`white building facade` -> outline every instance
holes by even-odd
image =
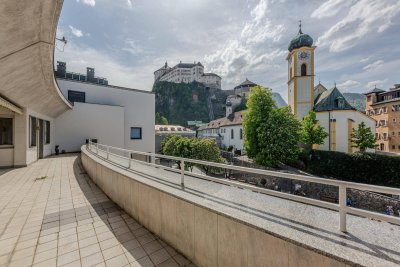
[[[64,96],[70,101],[74,103],[74,108],[61,115],[56,121],[56,142],[60,149],[68,152],[79,151],[81,145],[85,143],[87,139],[96,139],[100,143],[132,150],[147,152],[154,152],[155,146],[154,136],[155,130],[154,126],[155,110],[155,96],[151,92],[113,86],[96,84],[65,79],[57,79],[58,84]]]
[[[207,87],[221,89],[221,83],[222,79],[219,75],[212,73],[204,73],[204,66],[200,62],[194,63],[183,63],[181,62],[173,67],[169,67],[167,61],[164,66],[154,72],[154,76],[155,82],[162,81],[177,83],[187,83],[196,82],[203,83]]]
[[[242,122],[243,122],[243,116],[242,112],[236,112],[230,114],[226,117],[214,120],[209,123],[202,126],[197,130],[197,137],[202,138],[212,138],[216,140],[219,147],[224,149],[231,148],[235,151],[237,151],[242,154],[244,153],[244,138]],[[229,108],[229,106],[226,107]]]

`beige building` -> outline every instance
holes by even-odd
[[[313,40],[309,35],[302,32],[301,25],[297,36],[291,40],[288,48],[289,52],[287,57],[288,65],[288,101],[293,113],[301,120],[308,114],[310,110],[314,110],[320,125],[323,126],[328,135],[324,143],[317,148],[321,150],[334,151],[349,153],[355,152],[351,139],[352,130],[357,128],[362,121],[375,133],[375,120],[367,116],[349,104],[340,91],[335,85],[332,89],[328,90],[320,83],[314,87],[314,78],[315,74],[314,65],[314,53],[316,48],[313,44]],[[375,150],[369,150],[370,153]]]
[[[376,137],[377,141],[376,143],[378,151],[400,153],[400,84],[396,84],[388,91],[386,91],[376,88],[365,94],[367,96],[366,105],[366,109],[367,115],[376,120]]]
[[[162,81],[177,83],[187,83],[196,82],[203,83],[207,87],[212,88],[221,89],[221,83],[222,79],[219,75],[212,73],[204,73],[204,66],[200,62],[188,63],[183,63],[181,62],[173,67],[168,66],[167,61],[164,66],[154,72],[154,76],[155,82]]]

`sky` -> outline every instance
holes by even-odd
[[[68,41],[66,45],[56,40],[55,60],[67,61],[67,71],[86,73],[86,67],[94,67],[97,76],[109,78],[109,84],[145,90],[151,90],[154,80],[153,72],[158,69],[167,61],[169,65],[173,66],[181,61],[189,63],[200,61],[205,67],[205,72],[213,72],[222,76],[222,89],[231,89],[247,78],[256,83],[270,88],[287,100],[287,48],[290,40],[297,35],[299,20],[302,20],[302,30],[312,37],[316,46],[315,59],[315,83],[320,82],[330,89],[336,83],[341,92],[351,92],[362,93],[375,86],[387,90],[400,80],[400,1],[394,0],[179,0],[64,0],[57,31],[57,38],[64,36]]]

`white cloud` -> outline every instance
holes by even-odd
[[[324,3],[317,8],[311,15],[312,18],[319,18],[317,19],[332,17],[338,14],[345,6],[345,5],[349,5],[352,2],[354,2],[354,0],[329,0]]]
[[[363,66],[363,70],[369,71],[382,67],[382,66],[384,62],[383,60],[378,60],[374,62],[365,66],[364,68]]]
[[[108,79],[109,83],[112,85],[122,86],[130,88],[135,88],[145,90],[151,90],[153,82],[153,80],[148,78],[150,72],[151,78],[155,67],[151,65],[143,66],[136,66],[126,65],[117,61],[112,57],[103,52],[86,46],[78,45],[72,41],[66,45],[64,52],[62,52],[55,50],[56,54],[55,59],[67,62],[67,71],[86,73],[86,67],[95,67],[96,76],[104,77]]]
[[[78,38],[83,36],[83,32],[81,30],[74,27],[70,25],[69,26],[69,27],[71,31],[71,32],[74,36],[78,37]]]
[[[357,81],[352,80],[348,80],[342,83],[336,85],[339,89],[344,91],[345,92],[351,90],[349,89],[353,89],[361,85],[361,83]]]
[[[132,8],[133,6],[132,1],[130,0],[126,0],[128,8]]]
[[[387,81],[387,79],[383,79],[385,80],[378,80],[372,81],[367,83],[367,88],[371,89],[376,87],[383,88],[384,85]]]
[[[340,9],[344,5],[352,4],[348,10],[347,14],[320,37],[318,38],[317,45],[322,47],[328,45],[331,52],[337,52],[346,50],[356,45],[359,40],[366,38],[374,32],[382,32],[389,28],[392,24],[392,19],[396,17],[400,12],[400,1],[384,0],[375,1],[377,0],[341,1],[337,1],[331,0],[321,5],[313,14],[318,17],[315,13],[318,9],[322,9],[328,12],[327,8],[328,2],[336,7],[334,10]],[[320,15],[319,18],[324,17]]]
[[[144,49],[139,45],[138,45],[136,41],[132,39],[126,39],[125,42],[124,47],[121,49],[124,51],[126,51],[134,55],[140,54],[144,52]]]
[[[224,85],[229,88],[236,84],[248,76],[264,72],[268,69],[276,70],[278,67],[274,60],[278,59],[283,62],[284,55],[286,55],[286,51],[280,48],[274,47],[274,43],[278,42],[281,38],[284,30],[284,26],[279,24],[274,24],[267,16],[268,5],[266,0],[260,0],[258,3],[250,12],[251,19],[245,22],[240,34],[234,34],[229,40],[225,42],[223,46],[212,53],[205,56],[205,64],[212,71],[222,76]]]
[[[96,3],[95,0],[75,0],[78,2],[82,2],[84,4],[94,7]]]
[[[372,58],[370,57],[365,57],[367,58],[363,58],[359,61],[362,63],[364,63],[370,60]]]

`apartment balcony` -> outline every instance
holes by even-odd
[[[398,266],[400,262],[400,246],[397,241],[400,237],[400,218],[346,207],[346,189],[351,188],[400,195],[399,189],[381,187],[343,182],[307,176],[299,176],[238,167],[227,165],[225,167],[257,173],[266,173],[293,179],[297,179],[339,186],[339,204],[320,201],[283,193],[225,179],[215,178],[155,164],[130,159],[123,155],[144,154],[148,153],[135,152],[99,145],[91,145],[82,148],[82,163],[88,175],[109,197],[138,222],[194,263],[200,266]],[[176,158],[152,154],[152,159],[162,157],[177,160]],[[214,163],[208,163],[213,167],[221,166]]]

